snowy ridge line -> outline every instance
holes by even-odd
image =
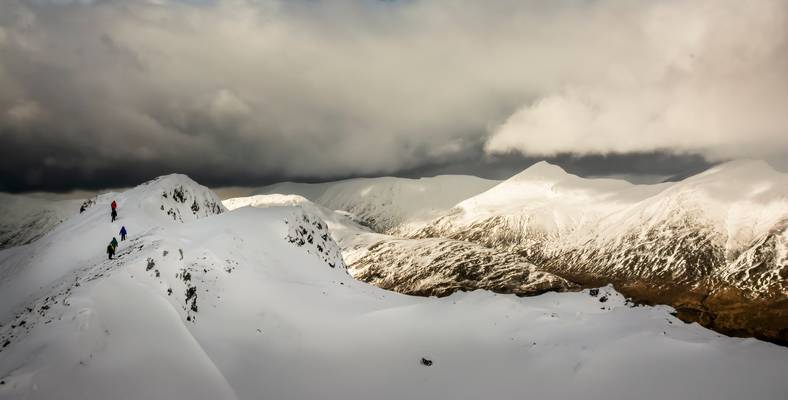
[[[114,191],[97,195],[89,199],[51,201],[23,196],[0,193],[0,249],[29,244],[45,236],[63,222],[95,207],[105,208],[120,194]],[[196,218],[200,218],[220,213],[226,210],[216,195],[206,187],[197,184],[185,175],[179,174],[172,174],[155,178],[140,185],[135,190],[138,196],[149,196],[148,203],[157,202],[150,188],[154,187],[161,188],[159,193],[164,201],[158,202],[159,211],[163,212],[175,221],[182,222]]]

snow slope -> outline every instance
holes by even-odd
[[[356,215],[374,230],[383,233],[406,226],[417,226],[435,217],[464,199],[485,191],[499,182],[471,176],[455,175],[445,175],[428,178],[413,179],[392,177],[372,178],[362,178],[315,184],[285,182],[261,188],[258,194],[294,194],[302,196],[329,209],[346,211]]]
[[[375,233],[369,228],[356,216],[348,212],[331,210],[316,204],[301,195],[289,195],[273,194],[271,195],[258,195],[227,199],[221,201],[228,210],[233,210],[245,207],[263,208],[280,207],[291,207],[303,210],[307,214],[317,216],[326,223],[334,240],[344,249],[348,251],[364,249],[378,241],[389,239],[391,236]]]
[[[79,212],[81,200],[73,200],[51,201],[4,193],[0,193],[0,249],[27,244],[36,240],[45,234],[58,224]]]
[[[327,223],[302,207],[243,207],[226,213],[210,192],[182,176],[169,176],[125,192],[103,197],[85,213],[73,217],[33,244],[0,251],[0,399],[166,398],[171,399],[338,399],[342,398],[415,399],[541,398],[625,399],[629,398],[782,399],[788,387],[783,375],[788,365],[787,349],[755,340],[724,337],[696,325],[680,323],[667,307],[634,307],[610,288],[521,298],[480,291],[457,294],[439,299],[399,295],[353,280],[339,262],[332,239],[320,239]],[[106,260],[102,249],[121,224],[131,228],[129,240],[121,242],[117,260]],[[121,221],[109,223],[107,203],[118,199]]]
[[[687,316],[729,333],[758,335],[777,340],[788,340],[788,175],[777,172],[763,162],[742,160],[723,164],[679,182],[654,185],[633,185],[622,181],[580,178],[546,163],[539,163],[488,191],[462,202],[450,212],[411,234],[415,238],[441,237],[474,242],[492,248],[514,252],[543,269],[576,282],[595,285],[613,282],[628,295],[650,302],[671,304],[687,312]]]

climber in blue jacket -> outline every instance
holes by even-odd
[[[122,226],[122,227],[119,233],[121,237],[121,241],[123,241],[126,239],[127,231],[125,227],[126,226]]]

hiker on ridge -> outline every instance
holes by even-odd
[[[124,241],[126,238],[127,232],[125,226],[122,226],[122,227],[119,233],[121,238],[121,241]]]
[[[112,240],[110,243],[110,244],[113,248],[113,253],[116,248],[117,248],[118,244],[118,242],[116,238],[114,236]]]
[[[111,204],[111,210],[112,222],[114,222],[117,218],[117,204],[115,200],[113,200]]]
[[[111,243],[109,244],[108,245],[106,251],[108,255],[108,259],[111,260],[112,260],[115,253],[115,248]]]

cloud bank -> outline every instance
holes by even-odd
[[[221,0],[213,1],[7,0],[0,3],[0,186],[13,189],[57,187],[56,182],[78,187],[94,181],[117,187],[172,170],[187,173],[202,181],[234,184],[266,180],[386,174],[514,152],[535,156],[662,152],[701,154],[711,159],[732,157],[783,158],[788,152],[788,85],[787,2],[766,0],[750,4],[732,0],[688,2],[671,1],[637,2],[611,0],[542,2],[514,0],[330,1]]]
[[[516,150],[528,154],[637,152],[661,149],[703,153],[712,158],[739,157],[784,157],[788,144],[788,114],[784,111],[788,101],[788,15],[785,1],[735,2],[731,1],[656,3],[613,17],[590,31],[599,39],[589,38],[589,48],[607,59],[606,65],[588,66],[594,73],[585,79],[567,83],[564,88],[548,93],[523,106],[496,129],[485,147],[489,153]],[[631,23],[616,23],[617,17]]]

